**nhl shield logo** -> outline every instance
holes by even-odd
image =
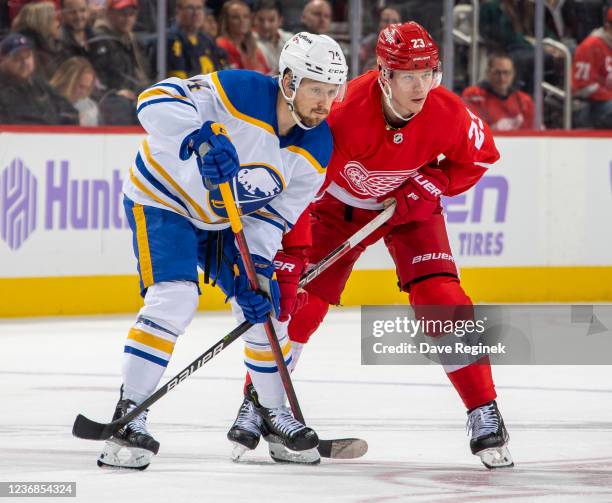
[[[395,133],[393,137],[393,141],[395,144],[399,144],[403,142],[403,134],[401,133]]]

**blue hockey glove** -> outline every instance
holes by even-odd
[[[234,279],[234,294],[236,301],[243,311],[246,320],[253,324],[265,322],[268,314],[278,317],[280,310],[280,291],[276,278],[274,274],[275,268],[271,261],[265,259],[257,255],[252,255],[252,259],[256,269],[261,289],[260,291],[256,291],[251,288],[242,259],[238,257],[238,273]]]
[[[225,125],[207,120],[199,130],[192,133],[184,140],[180,150],[180,159],[187,160],[192,154],[196,155],[200,173],[206,184],[211,183],[215,185],[226,182],[235,176],[240,166],[237,152],[227,133]]]

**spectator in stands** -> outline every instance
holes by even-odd
[[[91,97],[96,77],[93,67],[87,59],[80,57],[72,57],[63,62],[57,70],[50,82],[50,83],[63,97],[67,99],[78,112],[80,126],[97,126],[99,122],[99,116],[98,105]]]
[[[44,80],[35,73],[35,59],[32,45],[29,39],[20,33],[12,33],[0,42],[0,123],[9,124],[48,124],[52,125],[67,124],[78,124],[78,113],[67,100],[60,95]]]
[[[38,0],[9,0],[5,3],[7,3],[9,18],[11,22],[15,19],[18,14],[25,5],[30,3],[34,3]],[[53,0],[56,10],[58,11],[61,9],[60,0]]]
[[[573,64],[573,77],[572,88],[574,96],[584,101],[584,105],[577,116],[577,127],[590,127],[606,129],[612,129],[612,7],[609,7],[602,27],[595,30],[577,47]]]
[[[523,92],[516,89],[513,84],[515,74],[513,62],[507,53],[497,52],[489,55],[485,80],[476,85],[466,88],[462,94],[462,98],[471,109],[490,125],[493,131],[504,131],[524,129],[533,129],[534,105],[530,96]]]
[[[209,37],[202,32],[205,12],[204,0],[178,0],[176,6],[176,23],[168,32],[168,52],[167,63],[168,75],[184,79],[199,74],[207,74],[227,67],[227,55]]]
[[[283,22],[281,6],[279,0],[261,0],[256,3],[254,10],[254,26],[257,38],[257,43],[259,48],[265,56],[266,62],[272,74],[277,74],[279,71],[278,63],[281,51],[285,43],[291,38],[292,34],[281,29]]]
[[[219,29],[216,17],[210,9],[206,8],[205,10],[203,27],[202,28],[203,33],[205,34],[213,40],[216,40],[219,34]]]
[[[401,16],[398,8],[392,6],[388,6],[379,11],[379,15],[378,30],[374,33],[367,35],[362,41],[359,56],[361,72],[377,68],[375,49],[379,34],[384,28],[390,24],[401,23]]]
[[[98,20],[94,27],[94,38],[90,40],[91,54],[91,59],[99,79],[105,89],[124,90],[123,94],[132,99],[136,100],[136,95],[150,85],[150,67],[143,53],[143,48],[133,33],[138,7],[138,0],[109,0],[104,18]]]
[[[47,80],[52,76],[60,61],[59,42],[60,26],[56,9],[54,3],[45,1],[46,2],[31,3],[27,4],[19,11],[12,24],[12,31],[20,33],[30,39],[34,51],[35,65],[37,73]]]
[[[89,16],[88,25],[93,26],[97,20],[103,18],[106,7],[107,0],[87,0],[89,11]]]
[[[531,42],[533,38],[534,8],[533,3],[526,0],[488,0],[480,5],[480,32],[489,50],[501,50],[509,53],[518,69],[518,78],[526,91],[532,92],[533,88],[534,47]],[[560,86],[562,73],[562,54],[552,47],[545,47],[545,80]],[[558,38],[555,32],[547,27],[545,36]]]
[[[330,3],[326,0],[309,0],[303,8],[301,19],[301,24],[298,31],[305,31],[316,34],[328,34],[330,31],[332,16],[332,8]]]
[[[256,38],[252,30],[252,21],[251,12],[247,4],[241,0],[230,0],[222,6],[220,18],[220,27],[221,37],[217,38],[217,43],[228,55],[229,62],[232,68],[247,69],[258,71],[262,73],[269,73],[269,69],[263,54],[257,46]]]
[[[93,36],[93,30],[88,26],[89,16],[89,10],[86,0],[62,0],[60,44],[60,50],[62,61],[76,56],[89,58],[89,41]]]

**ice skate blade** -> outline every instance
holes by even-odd
[[[249,449],[243,445],[236,442],[232,442],[233,446],[234,446],[231,453],[231,458],[233,462],[239,462],[243,456],[247,451],[251,451]]]
[[[273,442],[269,442],[268,444],[270,457],[277,463],[285,463],[308,464],[312,465],[320,463],[320,456],[317,448],[314,448],[302,451],[293,451],[289,449],[281,443]]]
[[[486,468],[490,469],[505,468],[509,468],[514,466],[512,458],[507,446],[501,446],[503,447],[485,449],[475,454],[480,457],[481,461]]]
[[[97,461],[97,465],[102,468],[126,469],[137,470],[144,470],[149,466],[153,453],[148,450],[140,448],[126,446],[109,440],[105,442],[105,446]]]

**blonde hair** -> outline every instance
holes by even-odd
[[[57,70],[50,81],[50,84],[63,96],[70,101],[76,87],[82,75],[86,73],[92,73],[94,77],[96,76],[94,68],[88,60],[82,57],[71,57],[62,63]]]
[[[250,8],[247,3],[242,0],[230,0],[223,4],[219,18],[219,29],[221,36],[225,37],[232,40],[229,34],[229,11],[233,6],[238,5],[246,7],[250,13]],[[257,42],[252,31],[246,34],[238,49],[242,52],[251,60],[256,61]]]
[[[54,3],[47,1],[42,2],[30,3],[24,5],[12,22],[11,28],[13,32],[21,32],[24,30],[30,30],[36,32],[41,35],[44,40],[48,42],[52,37],[52,28],[56,13],[55,7]]]

